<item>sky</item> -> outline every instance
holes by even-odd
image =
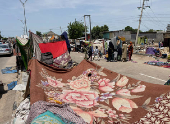
[[[136,8],[141,6],[143,0],[27,0],[25,5],[27,22],[27,28],[33,32],[39,31],[43,33],[47,32],[51,30],[57,34],[61,36],[61,31],[67,31],[68,23],[76,21],[80,21],[84,23],[84,15],[91,15],[92,27],[97,26],[108,25],[110,31],[121,30],[128,26],[130,26],[137,30],[139,23],[139,17],[141,13],[141,9]],[[23,29],[24,25],[20,20],[24,20],[24,10],[20,0],[0,0],[0,29],[2,37],[10,37],[21,36],[23,33]],[[145,31],[150,29],[159,30],[166,30],[167,24],[170,23],[170,0],[150,0],[145,2],[145,6],[150,6],[150,8],[145,7],[143,14],[140,30]],[[87,26],[89,26],[89,19],[90,18],[86,17]],[[26,0],[22,0],[23,3]]]

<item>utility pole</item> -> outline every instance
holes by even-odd
[[[136,50],[136,49],[138,38],[140,28],[142,16],[143,14],[143,9],[146,9],[143,7],[148,7],[150,6],[145,6],[145,1],[150,1],[148,0],[143,0],[143,2],[142,7],[137,7],[138,9],[142,8],[141,11],[140,19],[139,20],[139,24],[136,37],[135,46],[135,52]]]
[[[24,9],[24,15],[25,21],[25,25],[24,29],[25,27],[24,32],[24,36],[25,34],[28,35],[27,32],[26,17],[25,14],[25,5],[27,1],[27,0],[24,1],[26,2],[22,2],[21,0],[20,1]]]
[[[24,32],[23,33],[23,38],[25,34],[25,27],[26,26],[22,27]],[[25,25],[23,21],[24,20],[17,19],[22,22],[23,25]]]
[[[85,30],[85,42],[86,40],[86,25],[85,16],[84,14],[84,18]]]
[[[62,30],[60,25],[61,34],[62,34]]]
[[[84,19],[85,27],[85,39],[87,39],[86,32],[86,23],[85,18],[86,16],[89,17],[90,29],[90,43],[91,41],[91,19],[90,15],[84,15]]]

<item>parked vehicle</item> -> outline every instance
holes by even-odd
[[[0,55],[11,55],[13,52],[11,45],[8,43],[4,44],[0,44]]]

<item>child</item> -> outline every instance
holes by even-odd
[[[101,51],[99,51],[99,57],[102,58],[103,54],[102,55]]]
[[[114,51],[114,61],[117,62],[117,58],[118,52],[116,51]]]
[[[97,55],[97,57],[99,62],[99,52],[98,47],[97,45],[95,50],[94,48],[94,56],[93,61]]]

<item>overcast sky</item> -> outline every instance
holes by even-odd
[[[28,0],[26,3],[26,7],[27,27],[33,32],[37,31],[41,31],[42,33],[47,32],[51,29],[56,33],[60,35],[61,34],[60,25],[63,31],[67,30],[68,23],[76,20],[84,22],[83,15],[91,15],[92,27],[97,25],[101,26],[105,24],[109,26],[109,30],[111,31],[124,29],[126,26],[130,26],[134,28],[138,28],[139,21],[139,16],[142,12],[136,8],[140,6],[140,0]],[[0,29],[2,36],[8,37],[9,36],[21,36],[23,33],[23,25],[20,20],[24,20],[23,8],[19,0],[0,0]],[[146,8],[143,15],[141,27],[140,29],[143,31],[146,31],[150,29],[158,30],[165,30],[168,23],[170,23],[170,0],[150,0],[149,2],[145,2],[146,6],[151,6],[151,8]],[[89,26],[88,18],[86,18],[87,25]]]

